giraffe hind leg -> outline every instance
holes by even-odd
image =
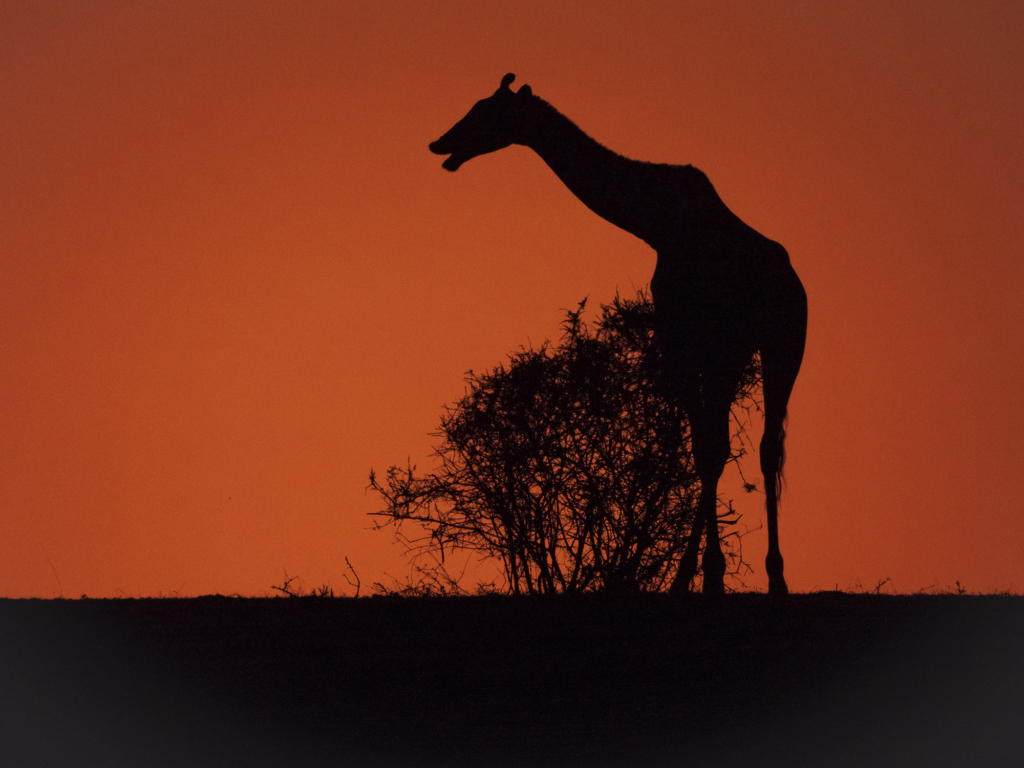
[[[788,402],[802,360],[803,340],[801,336],[800,343],[788,351],[778,350],[762,353],[762,360],[764,404],[764,432],[760,447],[760,463],[765,485],[768,538],[768,552],[765,565],[769,581],[769,594],[782,595],[789,593],[784,576],[784,564],[779,545],[778,522],[778,505],[782,487]]]
[[[788,589],[784,576],[784,563],[779,546],[778,531],[778,500],[781,483],[781,474],[784,457],[785,418],[775,416],[768,418],[766,406],[765,429],[760,448],[760,461],[765,484],[768,539],[768,552],[766,557],[765,566],[769,581],[769,594],[788,594]]]

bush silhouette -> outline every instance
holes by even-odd
[[[689,435],[685,419],[662,395],[653,332],[653,306],[643,292],[634,299],[615,298],[590,328],[582,318],[586,301],[567,313],[560,345],[520,350],[507,364],[482,375],[467,374],[467,394],[441,417],[436,472],[418,475],[413,467],[390,467],[382,483],[371,470],[370,485],[386,501],[386,508],[376,513],[417,556],[428,554],[441,564],[447,551],[466,550],[500,561],[507,592],[539,594],[587,591],[651,591],[666,588],[675,574],[694,516],[700,489],[689,448]],[[746,372],[737,397],[750,396],[758,377],[756,362]],[[740,558],[730,552],[734,568]]]

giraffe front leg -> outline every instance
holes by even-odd
[[[697,572],[700,541],[703,535],[704,525],[704,519],[701,515],[696,514],[684,554],[681,560],[677,574],[669,589],[670,594],[685,594],[690,591],[692,582]]]
[[[729,417],[734,387],[721,386],[717,388],[707,387],[705,397],[712,405],[707,409],[706,436],[697,464],[701,483],[699,509],[705,521],[706,541],[702,564],[703,576],[703,594],[717,597],[725,594],[724,581],[726,562],[721,547],[717,509],[717,487],[730,453]]]
[[[716,510],[717,498],[717,483],[708,481],[703,484],[696,515],[684,555],[681,561],[677,576],[670,588],[670,593],[687,593],[697,570],[700,540],[706,529],[707,539],[701,565],[703,580],[703,594],[718,595],[724,594],[724,577],[726,566],[720,543]]]

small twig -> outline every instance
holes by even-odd
[[[355,583],[345,573],[344,577],[348,583],[356,589],[355,597],[359,597],[361,582],[360,578],[349,560],[348,556],[345,556],[345,561],[348,568],[355,578]]]
[[[287,571],[285,569],[284,574],[285,579],[282,585],[272,585],[272,589],[280,592],[288,597],[302,597],[301,579],[298,589],[293,589],[290,584],[300,578],[297,576],[289,578],[287,575]]]
[[[43,549],[44,553],[58,582],[60,593],[59,597],[63,600],[63,592],[62,585],[56,570],[48,554],[44,547]]]

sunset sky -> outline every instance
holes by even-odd
[[[521,346],[557,338],[564,311],[588,296],[591,307],[647,286],[656,263],[653,250],[589,212],[530,150],[518,146],[471,161],[453,175],[426,148],[510,72],[606,146],[635,159],[694,165],[706,172],[727,204],[752,227],[785,245],[810,297],[810,324],[806,357],[790,406],[787,477],[779,531],[791,590],[873,588],[884,578],[899,592],[961,584],[970,590],[1024,590],[1024,348],[1024,6],[1017,2],[560,3],[238,2],[6,2],[0,5],[0,597],[266,594],[287,573],[352,594],[344,578],[347,555],[365,585],[406,575],[409,566],[389,534],[369,529],[380,498],[365,492],[369,470],[410,461],[427,470],[442,408],[464,394],[464,372],[492,368]],[[752,529],[763,522],[763,496],[741,494],[732,468],[722,487]],[[749,587],[765,588],[763,527],[743,540]],[[743,466],[757,478],[756,455]]]

